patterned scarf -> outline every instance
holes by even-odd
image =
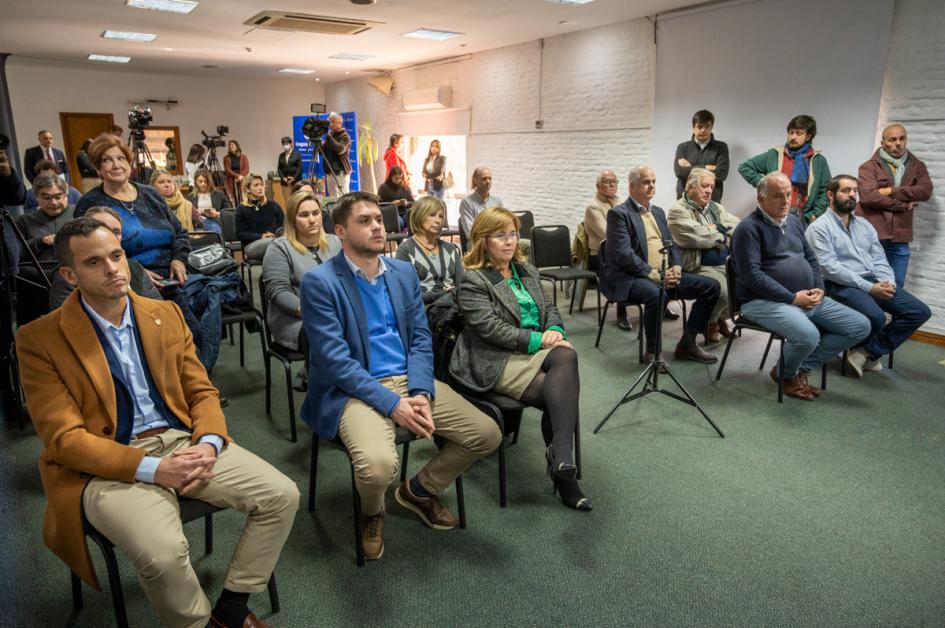
[[[882,160],[887,164],[888,164],[893,173],[894,185],[897,187],[901,185],[905,170],[904,166],[908,156],[908,152],[904,152],[901,158],[895,158],[888,153],[882,148],[879,149],[879,154]]]
[[[194,231],[194,227],[192,215],[192,211],[193,207],[191,202],[184,198],[179,188],[177,188],[172,196],[165,199],[170,209],[174,212],[184,229],[189,232]]]
[[[812,148],[809,142],[795,150],[785,147],[785,151],[793,161],[793,165],[790,179],[793,185],[806,187],[809,179],[809,164],[805,157],[807,153]]]

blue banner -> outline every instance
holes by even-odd
[[[292,124],[294,145],[302,158],[303,167],[302,176],[307,179],[311,177],[322,180],[325,175],[324,159],[320,156],[315,156],[315,161],[313,169],[313,146],[305,135],[301,131],[304,121],[312,117],[316,117],[323,120],[327,120],[329,114],[305,115],[293,116]],[[350,136],[352,141],[349,153],[352,169],[350,184],[350,191],[360,190],[360,185],[358,161],[357,132],[356,116],[354,112],[341,112],[343,119],[343,127]]]

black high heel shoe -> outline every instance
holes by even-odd
[[[554,453],[550,445],[546,451],[546,460],[548,464],[548,472],[553,482],[553,494],[560,493],[562,503],[570,508],[582,511],[591,511],[593,507],[590,501],[581,491],[576,478],[577,469],[574,465],[555,461]]]

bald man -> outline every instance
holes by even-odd
[[[859,167],[858,176],[860,203],[857,212],[866,218],[876,229],[888,261],[893,270],[897,286],[903,288],[907,273],[910,253],[909,243],[913,240],[913,214],[917,204],[930,200],[933,187],[926,165],[907,149],[907,131],[901,124],[891,124],[882,131],[881,145],[868,160]]]

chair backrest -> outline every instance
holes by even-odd
[[[733,256],[729,255],[725,262],[725,277],[728,294],[728,306],[731,318],[734,320],[740,315],[741,302],[737,295],[737,290],[736,286],[737,280],[737,276]]]
[[[389,234],[400,233],[400,228],[399,217],[397,207],[392,203],[378,203],[382,213],[385,231]]]
[[[261,272],[258,279],[258,286],[260,297],[260,301],[262,313],[262,319],[264,330],[264,335],[266,342],[266,347],[272,347],[272,338],[268,320],[268,300],[266,296],[266,283],[264,273]]]
[[[192,249],[196,249],[205,246],[213,244],[224,244],[223,238],[220,233],[212,231],[193,231],[188,234]]]
[[[227,243],[234,242],[238,242],[235,225],[235,210],[233,209],[228,208],[221,210],[220,220],[223,240]]]
[[[521,223],[519,233],[521,238],[530,239],[533,228],[535,223],[533,213],[530,211],[527,210],[512,212],[519,217]]]
[[[550,226],[535,226],[531,231],[531,248],[534,265],[538,268],[559,267],[571,267],[571,248],[570,233],[568,227],[563,225],[552,225]]]

